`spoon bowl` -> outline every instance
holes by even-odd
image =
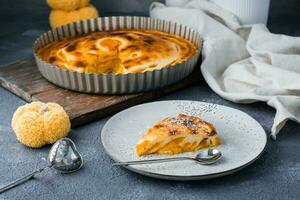
[[[218,161],[222,156],[222,154],[220,150],[215,148],[214,148],[212,149],[208,149],[207,154],[208,155],[204,156],[203,155],[201,152],[197,154],[195,158],[193,159],[196,161],[200,163],[201,164],[205,165],[209,165],[214,163]]]

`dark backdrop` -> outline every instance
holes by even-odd
[[[300,35],[300,0],[271,0],[270,12],[268,25],[271,31],[277,33],[284,33],[294,35]],[[46,4],[46,0],[0,0],[0,25],[6,25],[8,21],[13,23],[17,20],[22,20],[22,17],[28,18],[28,15],[35,15],[37,20],[44,20],[44,21],[48,18],[49,10],[50,10]],[[154,0],[92,0],[93,4],[97,7],[102,15],[113,15],[117,14],[122,15],[126,14],[135,15],[147,15],[149,6]],[[3,36],[3,28],[0,32],[0,36]],[[164,2],[164,0],[156,0],[157,1]]]
[[[0,64],[14,61],[17,59],[22,59],[32,55],[31,46],[36,37],[45,31],[49,29],[48,20],[49,10],[50,10],[46,4],[46,0],[0,0]],[[282,33],[300,37],[300,0],[271,0],[270,14],[269,19],[268,26],[271,31],[275,33]],[[155,0],[92,0],[93,4],[99,9],[101,15],[147,15],[149,5]],[[164,2],[164,0],[156,0],[159,1]]]
[[[279,32],[278,24],[280,24],[280,33],[289,33],[295,35],[300,35],[300,0],[271,0],[271,4],[269,20],[269,28],[274,32]],[[39,16],[44,19],[48,18],[49,9],[46,4],[46,0],[0,0],[0,23],[7,21],[22,20],[22,16],[29,15],[33,14]],[[99,9],[102,15],[125,14],[132,14],[143,15],[147,14],[150,3],[155,0],[92,0],[93,4]],[[165,0],[156,0],[162,2]],[[18,15],[18,18],[13,17]]]

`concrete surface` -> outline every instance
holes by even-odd
[[[300,148],[300,126],[290,121],[279,136],[277,141],[268,141],[267,149],[261,158],[249,167],[235,174],[225,177],[207,181],[185,182],[163,181],[145,177],[133,173],[119,167],[112,167],[110,158],[106,155],[100,142],[100,132],[108,117],[73,130],[70,136],[76,143],[84,159],[84,167],[79,171],[73,174],[63,175],[48,170],[26,183],[18,187],[0,195],[0,199],[74,199],[150,199],[186,199],[190,200],[211,199],[273,199],[299,199],[300,193],[300,160],[299,156]],[[42,0],[0,0],[0,64],[6,63],[31,56],[31,46],[35,37],[48,29],[47,18],[48,9]],[[45,159],[50,147],[36,150],[27,148],[18,143],[10,129],[10,120],[15,109],[25,102],[0,87],[0,186],[35,169],[46,165]],[[263,103],[257,103],[249,105],[239,105],[223,100],[211,91],[207,85],[203,83],[164,97],[160,100],[180,99],[187,100],[196,100],[216,103],[240,109],[246,112],[258,120],[269,134],[275,112]],[[276,33],[283,33],[300,36],[300,0],[272,0],[269,28]],[[145,15],[146,8],[152,0],[100,0],[95,2],[103,14],[110,15],[117,13],[124,13]]]

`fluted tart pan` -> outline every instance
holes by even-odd
[[[134,93],[157,89],[172,84],[181,80],[193,72],[196,66],[200,53],[202,45],[202,40],[199,33],[186,26],[176,23],[168,21],[146,17],[141,17],[122,16],[118,17],[105,17],[80,21],[65,25],[49,31],[38,37],[33,46],[34,56],[39,70],[43,76],[50,82],[63,88],[86,93],[107,94],[119,94]],[[120,29],[151,30],[159,31],[180,36],[193,43],[197,49],[196,53],[189,59],[173,66],[138,73],[115,74],[111,73],[106,74],[96,73],[91,73],[79,72],[65,69],[46,62],[39,57],[37,51],[41,48],[53,42],[66,38],[78,36],[98,31],[118,30]]]

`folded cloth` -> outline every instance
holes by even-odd
[[[264,101],[270,106],[276,109],[276,114],[271,132],[272,139],[276,139],[278,133],[289,119],[300,123],[300,37],[292,37],[270,33],[264,25],[241,26],[238,20],[234,15],[218,6],[208,0],[185,0],[183,5],[179,7],[172,7],[171,1],[168,2],[168,7],[160,3],[153,3],[150,8],[150,16],[156,18],[175,21],[186,25],[198,31],[202,36],[204,40],[202,53],[203,59],[201,66],[201,70],[204,78],[213,91],[225,99],[238,103],[252,103],[258,101]]]

